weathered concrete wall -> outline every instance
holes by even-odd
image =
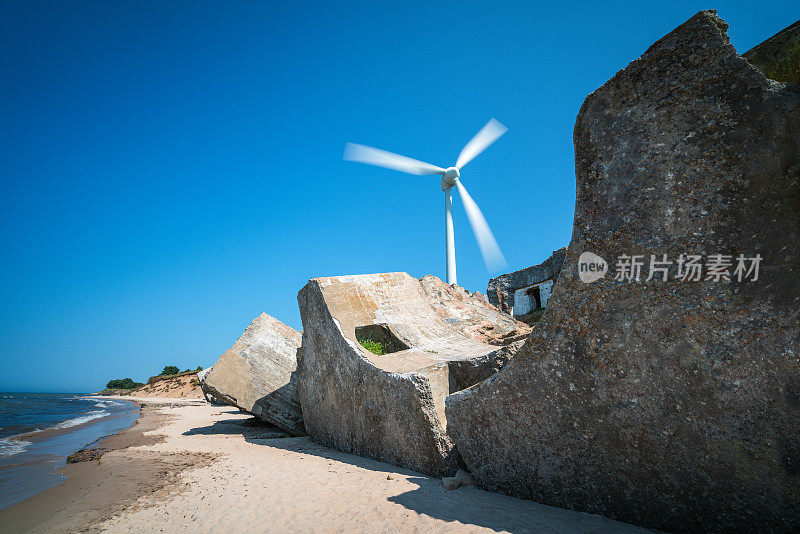
[[[301,334],[269,315],[262,313],[247,328],[243,334],[229,350],[225,352],[203,377],[201,383],[206,396],[240,408],[294,435],[301,435],[305,433],[297,391],[296,369],[297,365],[297,354],[301,344]]]
[[[490,280],[487,289],[487,296],[490,303],[505,313],[511,313],[514,303],[514,293],[517,289],[529,286],[550,279],[557,280],[560,271],[565,257],[566,247],[555,251],[553,255],[540,264],[499,276]]]
[[[726,35],[727,25],[712,12],[701,12],[649,48],[646,53],[585,99],[575,125],[577,197],[572,240],[546,315],[534,328],[523,349],[496,376],[447,398],[448,431],[480,486],[561,507],[595,513],[667,531],[800,531],[800,116],[800,88],[769,81],[734,51]],[[762,255],[759,279],[727,282],[681,280],[673,263],[667,280],[615,281],[620,269],[589,285],[578,280],[578,259],[587,250],[605,258],[612,266],[621,254],[666,255],[675,262],[682,254]]]
[[[229,399],[225,399],[218,394],[213,388],[206,386],[205,379],[211,370],[211,367],[198,371],[197,378],[200,384],[203,395],[206,401],[212,404],[221,405],[226,405],[230,404]]]
[[[299,292],[298,299],[304,328],[301,355],[298,366],[300,397],[306,428],[314,440],[336,448],[436,475],[453,474],[461,462],[446,431],[444,399],[451,391],[474,384],[502,368],[522,343],[514,333],[515,328],[524,326],[498,312],[482,299],[467,295],[461,289],[451,288],[453,294],[438,280],[416,280],[403,272],[313,279]],[[370,353],[357,340],[356,329],[383,324],[406,349],[381,356]],[[496,317],[497,342],[509,342],[506,346],[491,345],[478,340],[487,338],[486,318]]]

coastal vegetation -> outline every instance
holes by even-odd
[[[192,373],[200,371],[203,369],[202,366],[198,366],[195,370],[187,369],[183,371],[180,371],[179,367],[173,365],[169,365],[164,367],[162,371],[158,376],[171,376],[181,374]]]
[[[106,389],[123,389],[130,390],[145,385],[142,383],[136,382],[129,378],[125,378],[123,379],[114,379],[109,381],[106,386]]]
[[[152,384],[160,381],[183,376],[188,375],[195,374],[202,370],[202,366],[198,366],[198,368],[194,370],[188,369],[184,371],[180,371],[178,367],[174,366],[166,366],[160,374],[153,376],[148,379],[147,384]],[[169,369],[169,373],[165,372]],[[172,372],[173,370],[177,370],[176,372]]]
[[[125,390],[126,394],[144,386],[145,383],[137,382],[130,378],[116,379],[109,380],[103,393],[106,394],[116,394],[120,390]],[[194,374],[202,370],[202,366],[198,366],[195,370],[188,369],[184,371],[180,371],[179,367],[172,365],[164,366],[161,373],[148,379],[147,384],[152,384],[167,379]]]

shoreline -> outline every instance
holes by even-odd
[[[35,416],[21,421],[20,428],[9,427],[17,433],[2,437],[2,454],[0,458],[0,510],[10,507],[64,482],[67,478],[61,470],[70,455],[76,451],[96,442],[100,439],[130,428],[140,416],[140,407],[134,402],[94,399],[82,399],[72,394],[52,395],[53,407],[39,422]],[[36,395],[30,399],[42,399]]]
[[[97,424],[101,418],[109,421],[123,417],[124,413],[118,414],[111,414],[104,416],[90,419],[81,423],[68,426],[60,426],[57,424],[50,427],[23,432],[1,438],[2,440],[11,442],[15,441],[24,442],[36,442],[46,440],[60,435],[85,429]],[[126,430],[122,430],[102,436],[91,443],[93,443],[107,437]],[[141,413],[141,406],[138,402],[130,401],[137,405],[137,410]],[[141,416],[140,414],[135,421],[131,424],[132,427]]]
[[[98,399],[130,401],[135,403],[141,406],[152,405],[205,405],[209,403],[203,398],[181,397],[172,398],[164,397],[144,397],[121,395],[87,395],[82,398],[94,400]]]
[[[69,418],[52,424],[43,428],[36,428],[22,431],[12,435],[0,436],[0,440],[5,441],[24,441],[42,439],[63,433],[86,428],[96,423],[101,419],[116,417],[120,417],[122,414],[113,414],[92,416],[91,412],[72,418]],[[75,398],[92,401],[102,400],[125,401],[130,400],[122,396],[117,397],[85,395],[75,394]],[[131,400],[134,405],[140,406],[138,402]],[[80,422],[74,422],[76,419],[85,419]]]
[[[62,482],[1,510],[0,515],[0,530],[14,532],[55,532],[92,531],[95,525],[121,511],[144,494],[157,491],[175,485],[175,476],[169,476],[172,471],[177,475],[181,467],[188,468],[195,464],[192,458],[172,462],[153,453],[149,463],[140,461],[146,458],[132,458],[125,453],[126,449],[158,443],[162,439],[157,436],[145,436],[145,433],[154,431],[161,427],[169,417],[158,414],[158,406],[148,406],[138,398],[86,396],[91,399],[102,398],[131,401],[138,406],[138,417],[129,428],[97,438],[72,454],[88,449],[100,448],[104,452],[99,458],[75,463],[68,463],[55,471],[66,478]],[[178,470],[167,468],[173,463]]]
[[[447,492],[439,479],[374,460],[348,454],[312,442],[308,437],[290,437],[276,428],[253,422],[253,418],[233,407],[182,402],[178,399],[142,399],[141,416],[131,428],[103,439],[103,446],[109,450],[98,459],[69,465],[61,470],[69,480],[0,512],[0,530],[15,532],[114,532],[190,531],[306,532],[311,531],[384,532],[411,531],[440,532],[501,532],[645,533],[649,531],[594,515],[564,510],[471,487]]]

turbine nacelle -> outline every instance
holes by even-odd
[[[452,188],[456,188],[463,203],[466,214],[489,272],[496,272],[508,266],[491,231],[479,208],[467,191],[460,179],[460,170],[468,163],[504,134],[507,128],[493,118],[463,147],[454,166],[448,168],[444,168],[428,163],[364,145],[349,143],[345,146],[344,159],[378,166],[416,175],[441,175],[441,188],[445,195],[445,219],[447,284],[456,284],[455,251],[452,218]]]
[[[460,176],[459,168],[455,167],[446,168],[442,174],[441,186],[442,192],[453,187]]]

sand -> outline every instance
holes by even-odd
[[[202,390],[197,380],[197,373],[165,378],[158,380],[151,384],[146,384],[137,389],[132,391],[133,396],[138,397],[173,398],[181,398],[204,399]]]
[[[164,405],[175,406],[196,405],[209,406],[208,402],[201,398],[187,397],[181,397],[177,398],[171,397],[128,395],[121,396],[115,395],[91,395],[90,398],[95,399],[103,399],[122,400],[135,402],[143,406],[153,406]]]
[[[130,430],[100,442],[106,447],[115,449],[98,460],[65,468],[69,481],[0,513],[0,530],[11,532],[257,532],[434,532],[640,533],[648,531],[593,515],[563,510],[466,486],[450,492],[443,489],[441,480],[379,462],[343,453],[311,442],[308,438],[291,438],[274,427],[254,426],[252,418],[236,409],[164,399],[161,405],[150,398],[139,423]]]

